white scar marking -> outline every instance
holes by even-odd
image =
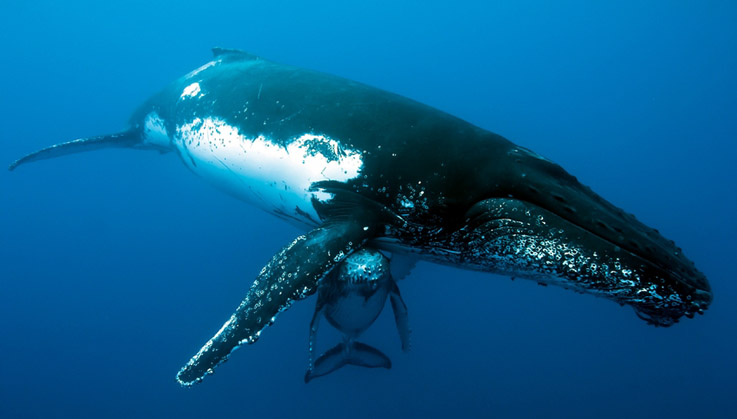
[[[196,69],[185,76],[186,78],[190,78],[195,76],[204,70],[215,65],[218,61],[211,61]]]
[[[169,137],[163,121],[155,111],[147,115],[144,122],[144,143],[169,148],[170,146],[170,139]]]
[[[218,118],[209,117],[204,119],[196,118],[189,123],[178,127],[174,143],[180,150],[185,162],[194,171],[213,183],[241,199],[248,201],[268,211],[299,218],[311,225],[318,222],[319,218],[312,204],[312,198],[323,201],[333,198],[331,193],[309,190],[314,182],[329,180],[343,182],[358,178],[363,166],[362,154],[357,151],[343,148],[339,142],[324,135],[304,134],[283,142],[276,142],[262,135],[252,138],[245,136],[235,127]]]
[[[191,84],[186,87],[185,88],[180,96],[180,99],[184,99],[188,97],[194,97],[200,94],[201,89],[199,83],[196,83],[196,82]]]

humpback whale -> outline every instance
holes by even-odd
[[[305,233],[286,245],[263,267],[235,312],[176,375],[182,386],[199,382],[241,345],[253,343],[278,314],[317,290],[319,281],[351,254],[367,245],[397,254],[456,267],[531,279],[602,297],[633,307],[637,315],[652,325],[670,326],[681,318],[703,313],[713,298],[707,279],[673,242],[593,192],[557,164],[494,133],[443,112],[401,96],[346,79],[267,60],[241,51],[216,48],[212,61],[178,79],[145,102],[132,116],[129,129],[120,133],[80,139],[45,148],[13,162],[9,170],[33,161],[112,146],[175,152],[189,169],[215,186],[305,229]]]
[[[397,285],[390,271],[389,260],[378,250],[365,247],[350,255],[318,283],[318,296],[314,313],[310,326],[308,370],[305,375],[305,382],[330,373],[348,364],[372,368],[391,368],[391,361],[387,356],[377,349],[356,340],[359,336],[373,324],[383,309],[387,298],[390,299],[403,350],[408,352],[410,344],[407,307],[402,298]],[[320,315],[324,315],[330,324],[342,333],[344,339],[315,360],[314,353]]]

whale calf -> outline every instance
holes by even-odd
[[[143,104],[132,116],[129,129],[120,133],[70,141],[29,154],[10,165],[10,170],[32,161],[101,148],[122,147],[175,152],[189,169],[215,186],[304,229],[305,233],[280,250],[257,276],[240,305],[220,329],[179,372],[176,379],[185,386],[199,382],[239,346],[257,341],[263,329],[293,303],[316,292],[319,281],[351,254],[367,245],[401,255],[462,268],[531,279],[599,296],[633,307],[638,315],[652,325],[670,326],[681,318],[703,313],[713,298],[707,279],[673,242],[599,196],[557,164],[498,135],[443,112],[401,96],[346,79],[275,62],[237,50],[215,48],[212,61],[176,80]]]
[[[391,360],[378,349],[356,340],[359,336],[371,326],[384,308],[387,297],[390,299],[403,350],[408,351],[410,347],[410,333],[407,308],[391,273],[389,259],[378,250],[365,247],[350,255],[321,280],[318,285],[318,296],[314,313],[310,326],[308,370],[305,375],[305,382],[330,373],[346,365],[353,365],[371,368],[391,368]],[[342,341],[315,359],[314,354],[319,323],[321,314],[342,334]]]

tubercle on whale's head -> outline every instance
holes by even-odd
[[[584,243],[596,243],[602,250],[599,254],[607,253],[611,255],[610,259],[621,261],[620,266],[641,272],[641,280],[630,303],[635,309],[639,317],[653,325],[668,326],[678,321],[681,316],[692,317],[696,314],[703,314],[712,301],[711,288],[705,276],[672,240],[667,239],[657,230],[637,220],[635,216],[624,211],[602,198],[556,164],[535,156],[518,165],[528,172],[528,182],[539,187],[545,194],[528,193],[527,199],[552,212],[581,231],[579,235]]]
[[[522,147],[509,143],[495,166],[489,169],[487,178],[491,179],[486,194],[489,198],[468,212],[482,235],[473,239],[492,259],[494,254],[515,255],[517,262],[513,264],[503,260],[486,262],[487,266],[497,263],[515,275],[536,278],[546,277],[566,287],[601,296],[633,307],[640,318],[653,325],[668,326],[682,318],[704,313],[712,300],[712,293],[707,279],[673,242],[595,193],[558,165]]]
[[[512,198],[490,198],[474,206],[468,214],[470,220],[463,240],[469,250],[462,256],[473,265],[491,268],[496,271],[518,277],[526,277],[544,284],[553,284],[609,299],[633,307],[640,318],[655,326],[670,326],[684,316],[689,317],[703,313],[711,303],[712,294],[706,278],[688,262],[674,261],[670,264],[660,264],[664,256],[635,253],[595,233],[564,218],[550,210],[529,202]]]

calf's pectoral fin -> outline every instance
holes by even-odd
[[[419,260],[419,256],[410,254],[399,254],[395,253],[391,255],[390,264],[390,272],[394,281],[400,281],[409,276]]]
[[[271,324],[277,314],[286,309],[296,300],[302,299],[315,292],[319,280],[351,253],[362,246],[374,234],[375,228],[371,220],[364,216],[326,223],[295,240],[272,258],[270,262],[263,268],[244,299],[230,318],[222,327],[177,374],[177,380],[183,385],[188,386],[199,382],[219,364],[227,360],[230,353],[244,343],[252,343],[257,340],[263,328]]]
[[[410,331],[408,319],[408,311],[406,305],[403,300],[396,282],[392,280],[392,287],[390,291],[390,299],[395,319],[396,326],[399,333],[402,349],[402,350],[406,352],[410,350]]]
[[[305,376],[305,380],[308,381],[308,377],[314,366],[315,358],[314,351],[315,351],[318,328],[323,306],[322,301],[318,300],[312,319],[310,323],[310,329],[308,349],[308,354],[309,358],[307,371]]]

